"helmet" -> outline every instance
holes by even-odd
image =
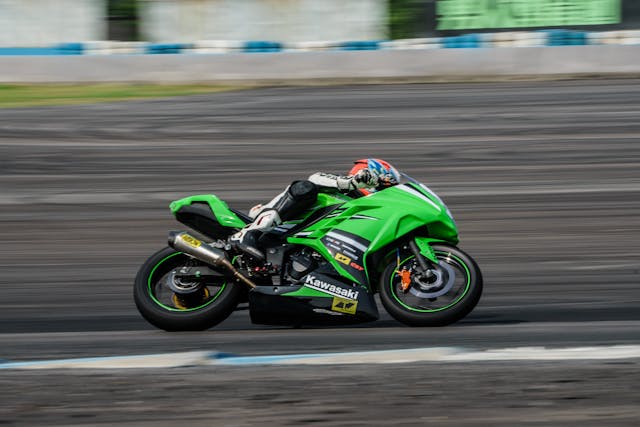
[[[399,184],[400,180],[400,175],[396,169],[387,161],[379,159],[370,158],[368,159],[362,159],[355,161],[355,165],[348,174],[353,175],[359,171],[367,168],[377,183],[375,190],[379,190]]]

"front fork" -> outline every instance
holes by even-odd
[[[416,237],[409,242],[411,250],[418,260],[418,261],[423,269],[427,269],[429,268],[428,264],[425,260],[431,261],[431,263],[437,266],[439,262],[431,245],[433,243],[440,242],[442,241],[423,237]]]
[[[435,275],[433,270],[438,268],[438,260],[430,244],[432,242],[436,242],[437,240],[421,237],[417,237],[409,241],[409,247],[417,260],[419,267],[419,271],[415,272],[405,268],[396,272],[401,277],[401,288],[403,292],[407,292],[416,278],[418,284],[429,287],[428,284]]]

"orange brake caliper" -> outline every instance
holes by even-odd
[[[403,292],[407,292],[411,284],[411,272],[409,269],[408,271],[406,267],[403,267],[403,269],[395,272],[400,276],[401,280],[401,289]]]

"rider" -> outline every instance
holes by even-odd
[[[280,194],[265,205],[258,205],[252,208],[249,215],[254,221],[230,237],[230,241],[240,250],[260,260],[265,260],[265,255],[258,247],[258,240],[261,235],[271,230],[281,223],[294,217],[312,206],[315,202],[319,192],[326,193],[339,192],[358,197],[398,184],[400,180],[400,175],[392,165],[384,160],[371,158],[354,161],[355,165],[347,176],[343,176],[319,172],[312,175],[306,180],[295,181]]]

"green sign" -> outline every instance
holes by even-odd
[[[438,30],[488,29],[497,28],[539,27],[613,24],[621,23],[621,0],[437,0]]]

